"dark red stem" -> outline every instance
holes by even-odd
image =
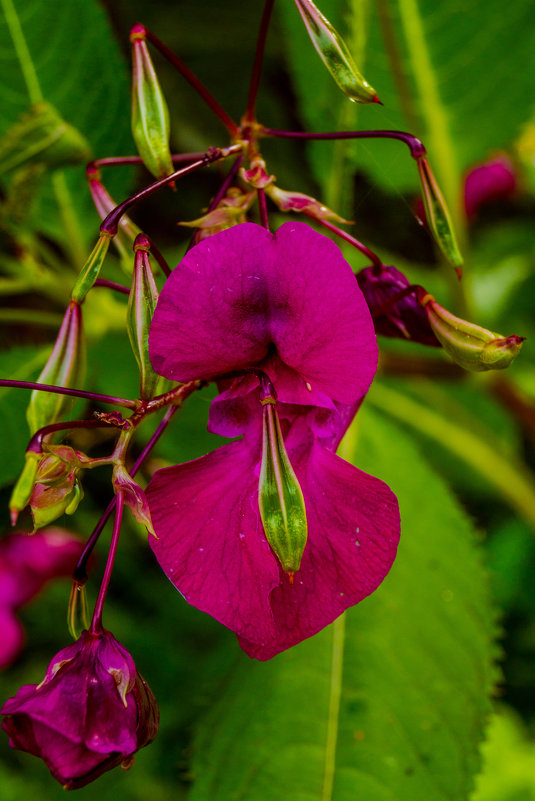
[[[228,189],[232,184],[236,176],[243,161],[243,154],[240,154],[232,166],[217,193],[209,205],[208,211],[214,210],[226,194]]]
[[[130,289],[124,285],[111,281],[104,279],[97,279],[94,284],[94,287],[101,287],[111,289],[115,291],[119,292],[128,296],[130,293]]]
[[[150,248],[150,252],[162,270],[162,271],[167,278],[171,275],[171,269],[163,255],[152,239],[148,237]]]
[[[27,452],[41,453],[43,440],[46,436],[56,432],[82,428],[85,429],[110,427],[110,423],[100,420],[85,420],[81,421],[69,421],[62,423],[57,423],[45,426],[38,430],[32,437],[26,449]]]
[[[159,51],[182,75],[190,84],[193,88],[203,99],[220,120],[232,137],[238,136],[239,130],[237,125],[190,69],[186,66],[182,60],[178,57],[162,42],[149,30],[142,26],[145,33],[146,39],[152,43]]]
[[[124,507],[124,491],[119,491],[116,496],[114,525],[110,547],[102,580],[94,610],[89,632],[93,634],[99,633],[102,629],[102,615],[104,603],[111,577],[113,569],[120,533]]]
[[[319,133],[286,131],[266,128],[262,127],[261,131],[262,135],[283,138],[292,138],[314,140],[331,140],[373,138],[387,138],[399,140],[408,146],[412,157],[417,160],[425,156],[426,150],[421,141],[409,133],[398,131],[382,130],[343,132],[333,132]]]
[[[257,191],[257,195],[259,207],[260,219],[261,225],[269,231],[269,224],[265,193],[264,188],[258,188]]]
[[[244,119],[245,122],[249,123],[254,122],[256,102],[261,74],[266,42],[274,0],[266,0],[261,21],[258,35],[254,61],[249,90],[247,107]]]
[[[221,159],[239,152],[241,149],[241,145],[235,145],[224,149],[216,148],[211,148],[205,153],[201,159],[188,165],[158,181],[150,185],[143,190],[121,203],[105,218],[100,227],[101,232],[112,236],[116,235],[120,219],[128,210],[132,206],[157,192],[163,187],[172,183],[177,179],[195,171],[200,168]]]
[[[74,570],[73,579],[80,584],[84,584],[87,580],[87,562],[103,529],[115,507],[117,497],[113,497],[88,540]],[[178,406],[171,406],[167,410],[164,416],[150,439],[138,458],[134,463],[130,472],[130,476],[134,477],[153,448],[165,430],[167,426],[178,409]]]
[[[4,379],[0,379],[0,386],[19,388],[43,391],[75,397],[79,397],[100,402],[129,408],[134,410],[138,408],[138,401],[111,396],[88,392],[87,391],[37,383]]]
[[[90,178],[100,167],[125,165],[134,164],[142,164],[144,160],[139,156],[125,156],[123,157],[111,157],[96,159],[90,162],[86,168],[86,173]],[[196,153],[174,154],[171,157],[173,163],[180,163],[193,161],[197,160],[203,156],[203,152]]]
[[[375,267],[382,268],[385,266],[379,256],[359,241],[344,230],[339,228],[329,221],[317,218],[314,215],[308,214],[309,217],[319,223],[356,248],[368,258]]]

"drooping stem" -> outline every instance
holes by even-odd
[[[44,438],[50,434],[61,431],[80,428],[86,429],[95,428],[110,428],[110,423],[103,420],[78,420],[61,423],[57,423],[45,426],[38,430],[32,437],[26,449],[27,452],[41,453]]]
[[[134,410],[138,408],[139,402],[135,400],[126,399],[118,397],[94,393],[83,390],[74,389],[51,385],[7,379],[0,379],[0,386],[35,390],[48,392],[83,398],[109,404],[120,406]]]
[[[239,130],[237,125],[227,113],[219,104],[203,84],[185,64],[182,60],[178,57],[162,42],[149,30],[141,26],[144,30],[146,39],[152,43],[159,51],[180,73],[190,84],[221,121],[231,136],[235,137]]]
[[[87,563],[90,556],[103,529],[115,507],[117,497],[113,497],[88,540],[73,572],[73,577],[76,582],[83,584],[87,581]],[[170,406],[153,434],[132,467],[130,475],[134,477],[164,432],[172,418],[178,409],[178,406]]]
[[[118,491],[116,496],[115,511],[115,518],[112,536],[104,573],[95,605],[94,611],[90,627],[90,632],[97,635],[102,629],[102,615],[104,603],[112,573],[120,534],[124,507],[124,492]]]
[[[182,177],[214,162],[240,152],[243,147],[239,144],[224,148],[211,148],[198,160],[174,172],[162,179],[150,185],[143,190],[121,203],[105,218],[100,227],[101,234],[107,234],[111,236],[115,236],[117,232],[119,220],[133,205],[153,195],[163,187]]]
[[[250,123],[254,121],[255,117],[255,109],[265,49],[266,42],[274,0],[266,0],[260,25],[255,53],[255,57],[251,77],[247,107],[244,118],[245,123]]]
[[[362,139],[367,138],[391,138],[402,142],[407,145],[413,158],[417,160],[426,154],[426,150],[421,141],[411,134],[405,132],[392,130],[378,130],[343,132],[308,132],[288,131],[273,129],[262,127],[262,135],[283,138],[290,138],[314,140]]]
[[[232,166],[217,193],[208,206],[208,212],[214,210],[226,194],[228,189],[232,184],[236,176],[243,161],[243,154],[240,154]]]
[[[379,256],[358,240],[345,231],[327,220],[320,219],[311,215],[307,215],[319,223],[350,244],[366,256],[374,266],[380,269],[384,268],[384,265]]]
[[[149,242],[151,255],[153,256],[160,267],[165,276],[169,277],[171,273],[171,269],[163,255],[159,249],[151,238],[147,237]]]
[[[143,164],[143,159],[139,156],[126,156],[122,157],[109,157],[96,159],[89,163],[86,168],[86,172],[90,175],[101,167],[137,164]],[[203,157],[204,152],[194,152],[196,153],[171,154],[171,161],[176,164],[187,162],[195,161]]]

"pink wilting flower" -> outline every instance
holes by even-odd
[[[158,708],[151,690],[136,669],[132,658],[123,646],[106,630],[95,633],[84,631],[77,642],[61,650],[50,663],[43,681],[38,685],[27,685],[20,688],[16,696],[5,703],[0,713],[6,717],[1,726],[8,733],[11,746],[42,758],[55,778],[67,789],[76,789],[84,786],[108,770],[120,764],[129,765],[135,752],[152,741],[157,734],[159,717]]]
[[[149,355],[156,372],[178,381],[218,377],[221,392],[211,405],[209,429],[221,435],[243,437],[195,461],[158,471],[146,489],[156,536],[150,544],[165,573],[190,603],[213,616],[238,634],[242,647],[252,657],[266,659],[312,635],[376,589],[392,566],[400,534],[397,499],[384,483],[361,472],[335,455],[335,450],[368,389],[376,369],[377,349],[372,319],[350,267],[332,242],[302,223],[286,223],[274,234],[250,222],[221,232],[191,249],[164,285],[151,326]],[[265,468],[274,447],[286,451],[279,461],[281,495],[295,497],[297,480],[302,492],[308,533],[304,547],[289,536],[295,564],[286,565],[258,501],[265,481]]]
[[[0,540],[0,669],[8,666],[15,659],[21,648],[24,640],[23,629],[15,613],[41,590],[47,581],[57,577],[70,575],[82,549],[82,542],[69,532],[58,528],[52,528],[38,532],[32,536],[22,533],[13,533]]]

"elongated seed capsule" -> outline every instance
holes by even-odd
[[[380,101],[374,88],[367,82],[358,69],[346,44],[341,36],[311,0],[295,0],[297,6],[311,40],[320,57],[338,85],[351,100],[360,103],[371,103]]]
[[[419,157],[417,162],[421,183],[423,200],[428,223],[435,240],[449,263],[456,268],[459,276],[463,261],[457,242],[453,226],[449,212],[442,194],[428,162],[425,157]]]
[[[259,480],[259,509],[267,541],[292,583],[294,574],[298,571],[307,540],[307,524],[305,504],[300,485],[287,453],[273,396],[267,396],[261,400],[263,407],[263,443],[261,469]]]
[[[103,263],[108,251],[110,242],[113,237],[110,233],[103,231],[100,235],[98,240],[82,269],[73,288],[71,297],[73,301],[81,304],[99,276]]]
[[[154,396],[159,378],[153,368],[149,358],[148,338],[150,326],[158,298],[158,293],[150,265],[149,258],[150,243],[144,234],[139,234],[136,238],[134,247],[135,255],[131,290],[129,296],[127,314],[127,328],[130,341],[140,372],[140,394],[142,399],[149,400]]]
[[[37,379],[38,383],[47,384],[71,388],[81,384],[85,373],[85,344],[81,306],[72,300],[67,309],[52,352],[45,366]],[[31,433],[60,419],[66,410],[72,406],[72,399],[60,394],[33,390],[26,414]]]
[[[147,168],[158,180],[174,172],[169,144],[170,129],[168,107],[160,87],[145,39],[145,31],[142,25],[136,24],[131,29],[130,38],[132,45],[133,75],[132,92],[132,133],[140,155]]]
[[[429,323],[436,337],[455,362],[465,369],[473,371],[486,371],[494,369],[504,369],[508,367],[520,352],[524,338],[516,335],[503,336],[457,317],[437,303],[430,294],[423,296],[421,302],[427,313]]]
[[[86,585],[74,580],[68,605],[67,623],[69,632],[74,640],[77,640],[84,629],[88,629],[89,625],[88,615]]]

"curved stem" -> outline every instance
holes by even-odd
[[[342,229],[339,228],[329,221],[317,218],[312,215],[307,215],[353,246],[367,257],[375,267],[382,269],[385,266],[380,257],[358,240]]]
[[[321,133],[288,131],[273,129],[262,127],[261,131],[262,135],[283,138],[292,138],[314,140],[360,139],[363,138],[388,138],[395,139],[402,142],[408,146],[412,157],[418,160],[426,154],[426,149],[420,140],[411,134],[402,131],[386,130],[355,131],[351,132],[327,132]]]
[[[120,534],[124,507],[124,492],[118,491],[116,496],[115,513],[115,519],[111,542],[103,577],[96,602],[90,627],[90,633],[95,634],[99,633],[102,629],[102,615],[104,603],[112,573]]]
[[[129,288],[121,284],[111,281],[104,279],[97,279],[93,285],[93,287],[99,287],[111,289],[126,295],[129,296],[130,292]]]
[[[263,61],[267,36],[274,2],[274,0],[266,0],[260,25],[255,54],[255,58],[252,71],[246,112],[244,118],[245,122],[250,123],[254,121],[255,117],[255,109]]]
[[[139,402],[135,400],[126,399],[118,397],[89,392],[82,390],[74,389],[51,385],[7,379],[0,379],[0,386],[44,391],[68,396],[84,398],[89,400],[93,400],[108,404],[116,405],[135,410],[139,407]]]
[[[113,497],[89,538],[79,558],[73,573],[74,580],[80,584],[84,584],[87,580],[87,562],[106,523],[114,510],[116,503],[116,497]],[[132,467],[130,475],[134,477],[151,451],[158,441],[174,415],[178,411],[178,406],[172,406],[166,412],[160,423]]]
[[[109,428],[111,423],[100,420],[81,420],[61,423],[57,423],[45,426],[38,430],[32,437],[26,449],[27,452],[41,453],[44,438],[50,434],[57,432],[80,428],[86,429],[93,428]]]
[[[232,137],[237,136],[239,129],[237,125],[190,69],[186,66],[182,60],[178,57],[148,29],[144,28],[146,39],[152,43],[159,51],[182,75],[202,98],[220,120]]]
[[[238,153],[242,150],[242,144],[237,144],[224,149],[218,148],[211,148],[204,154],[202,158],[180,169],[160,180],[150,185],[143,190],[121,203],[105,218],[100,227],[100,232],[112,236],[116,235],[119,221],[122,216],[127,212],[130,207],[143,200],[153,195],[163,187],[172,183],[177,179],[195,171],[200,168],[219,160]]]

